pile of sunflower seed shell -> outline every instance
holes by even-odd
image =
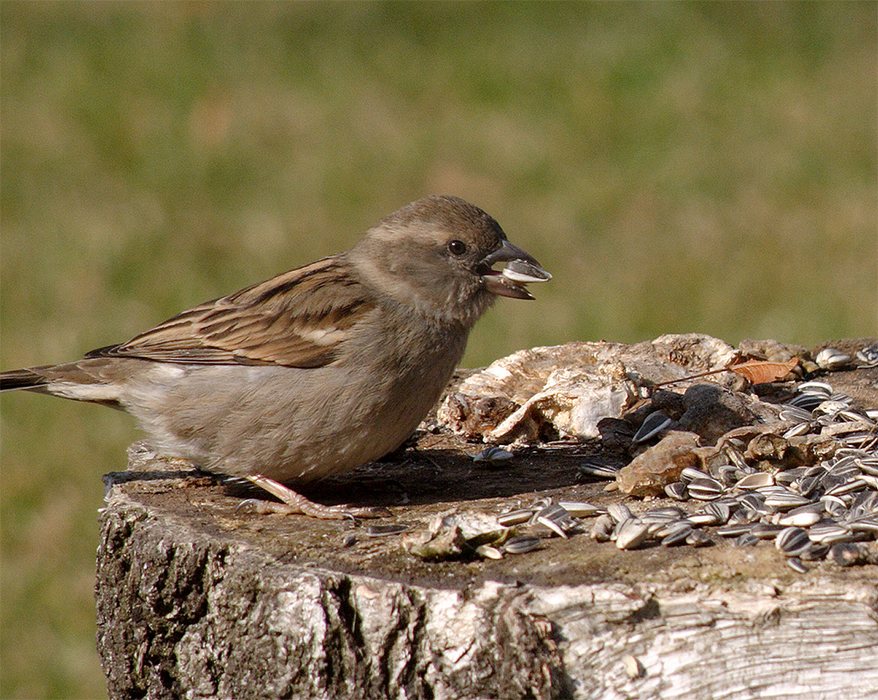
[[[589,535],[598,542],[613,542],[621,550],[634,549],[648,544],[703,546],[715,543],[715,537],[733,539],[736,546],[745,547],[772,541],[793,570],[803,574],[809,569],[804,562],[827,559],[843,566],[878,562],[864,543],[878,540],[878,409],[857,410],[850,396],[836,392],[825,382],[812,381],[798,385],[796,396],[781,408],[780,418],[786,426],[783,438],[812,434],[830,436],[835,443],[831,456],[811,465],[760,471],[746,461],[743,444],[730,439],[723,448],[728,463],[709,468],[709,473],[692,468],[683,469],[679,481],[666,485],[665,494],[680,504],[635,513],[622,502],[603,507],[587,503],[539,501],[528,508],[503,513],[496,519],[504,527],[523,525],[540,526],[565,539],[585,528],[582,518],[595,517]],[[616,470],[606,465],[586,464],[581,470],[591,477],[615,479]],[[514,538],[507,543],[507,553],[522,553],[539,547],[538,537],[528,537],[517,547]]]

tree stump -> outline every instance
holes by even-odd
[[[373,522],[318,521],[297,516],[256,515],[241,507],[242,496],[264,497],[155,456],[145,444],[132,445],[128,471],[109,474],[97,566],[98,647],[112,698],[754,698],[875,697],[878,691],[878,571],[874,565],[843,568],[828,561],[814,563],[806,574],[795,573],[775,546],[737,547],[725,539],[710,547],[648,547],[627,552],[584,535],[543,539],[538,550],[496,559],[462,555],[448,560],[426,561],[407,552],[402,541],[444,514],[496,514],[542,497],[607,505],[624,499],[600,482],[582,480],[578,465],[601,450],[599,442],[524,451],[503,466],[471,461],[470,456],[484,447],[448,434],[422,433],[415,445],[392,461],[369,465],[308,495],[323,501],[388,506],[394,515],[376,523],[408,526],[409,535],[387,534]],[[878,397],[874,374],[865,386]],[[864,385],[857,370],[844,374]]]

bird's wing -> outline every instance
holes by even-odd
[[[285,273],[222,298],[197,306],[176,316],[122,344],[94,350],[86,357],[128,357],[183,364],[210,364],[276,365],[303,368],[320,367],[332,362],[356,323],[362,320],[375,306],[364,292],[362,285],[351,276],[349,264],[343,256],[333,256]]]

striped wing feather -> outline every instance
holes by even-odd
[[[122,344],[92,351],[88,357],[129,357],[184,364],[213,364],[278,365],[303,368],[323,366],[333,361],[352,326],[363,318],[373,307],[364,296],[362,287],[350,274],[350,267],[342,256],[334,256],[288,272],[225,297],[195,307],[176,316]]]

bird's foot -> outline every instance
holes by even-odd
[[[337,519],[378,518],[391,514],[384,508],[361,507],[345,505],[339,505],[329,506],[313,502],[285,485],[261,475],[247,475],[247,480],[278,498],[281,503],[251,499],[242,502],[239,507],[260,514],[281,514],[285,515],[300,514],[320,519]]]

